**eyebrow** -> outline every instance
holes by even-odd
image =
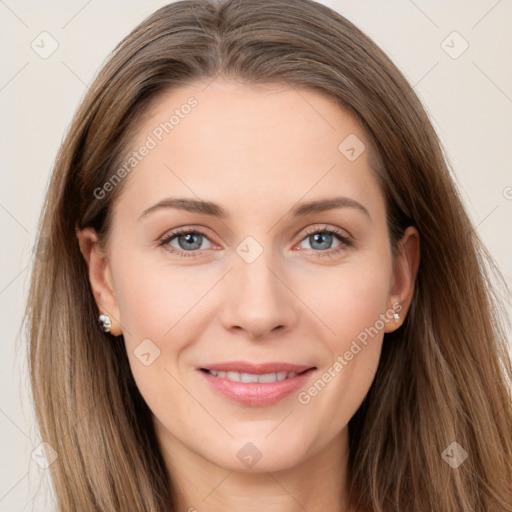
[[[222,207],[214,202],[184,198],[167,198],[146,209],[140,214],[139,219],[143,218],[155,211],[168,208],[184,210],[189,212],[207,215],[222,219],[226,219],[230,217],[227,211]],[[340,208],[354,208],[362,212],[370,219],[372,219],[367,209],[361,204],[355,200],[347,197],[335,197],[302,203],[292,209],[290,213],[294,217],[302,217],[312,214]]]

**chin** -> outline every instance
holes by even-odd
[[[285,440],[285,436],[270,434],[269,438],[266,431],[261,437],[247,436],[231,439],[228,445],[224,446],[221,453],[217,452],[206,455],[214,463],[231,471],[246,473],[273,472],[286,470],[300,464],[306,457],[304,440],[298,441],[299,437],[293,436],[295,442],[288,436],[288,444]]]

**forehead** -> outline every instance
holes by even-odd
[[[352,196],[359,201],[378,201],[379,189],[369,164],[370,146],[362,127],[350,113],[331,98],[315,90],[281,84],[247,85],[218,78],[212,82],[198,82],[171,90],[156,99],[140,121],[134,141],[127,154],[140,153],[125,183],[127,191],[141,208],[159,195],[176,194],[211,199],[234,202],[247,211],[269,207],[277,199],[285,204],[333,193]]]

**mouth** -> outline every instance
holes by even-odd
[[[256,406],[263,406],[273,404],[284,398],[305,384],[317,368],[312,366],[304,365],[297,365],[286,363],[272,363],[256,364],[244,362],[231,362],[205,366],[197,368],[214,391],[224,397],[243,405]]]

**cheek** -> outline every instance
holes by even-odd
[[[146,337],[161,340],[174,334],[174,329],[180,326],[180,322],[186,322],[186,313],[194,307],[211,286],[211,281],[205,273],[194,272],[193,267],[171,268],[161,264],[152,265],[142,257],[124,258],[116,270],[116,295],[119,307],[122,325],[128,333],[128,337],[133,342]]]
[[[318,312],[322,325],[327,326],[327,331],[320,326],[325,335],[321,337],[329,355],[319,373],[317,380],[298,397],[299,404],[314,411],[317,418],[331,417],[331,422],[317,427],[326,430],[326,436],[333,435],[347,423],[360,406],[372,383],[378,366],[381,351],[385,321],[391,319],[390,315],[386,317],[391,275],[387,261],[384,256],[379,262],[375,260],[367,264],[344,266],[324,279],[315,279],[315,289],[311,288],[307,300],[312,310]]]
[[[168,406],[167,399],[169,395],[180,397],[183,391],[172,376],[182,379],[176,364],[181,352],[188,347],[203,315],[203,298],[219,278],[214,269],[207,272],[200,272],[192,266],[180,268],[148,263],[149,258],[132,254],[131,258],[118,254],[118,264],[113,275],[116,289],[116,294],[127,353],[134,378],[140,391],[151,408],[158,407],[161,400]]]
[[[311,310],[317,314],[323,325],[322,332],[326,333],[324,338],[333,352],[338,352],[347,350],[351,340],[356,339],[360,333],[374,326],[386,309],[390,290],[391,274],[391,265],[383,252],[380,258],[370,257],[342,265],[336,269],[330,268],[328,272],[318,273],[311,277],[310,284],[302,283],[300,287],[300,293]],[[378,330],[382,330],[381,320],[377,325]]]

